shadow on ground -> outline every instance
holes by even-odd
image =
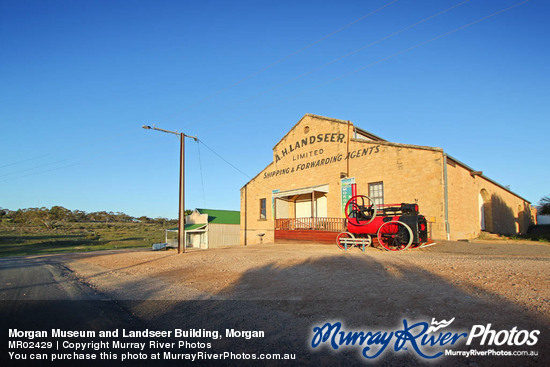
[[[325,346],[314,350],[310,347],[314,327],[329,322],[341,322],[346,331],[402,331],[404,318],[410,323],[423,321],[456,319],[447,330],[469,333],[473,325],[491,325],[491,330],[540,330],[537,344],[533,346],[480,346],[479,339],[467,347],[464,339],[455,345],[454,350],[485,349],[539,351],[539,357],[442,357],[429,364],[445,366],[548,366],[550,362],[545,346],[550,345],[548,320],[488,290],[468,284],[462,286],[413,264],[407,256],[386,253],[370,257],[367,253],[360,256],[333,256],[317,257],[289,266],[282,266],[272,263],[245,271],[238,280],[205,300],[181,301],[156,301],[164,284],[161,277],[149,282],[139,280],[122,282],[116,286],[123,289],[138,289],[142,301],[109,300],[107,295],[98,301],[64,302],[2,302],[2,329],[4,333],[8,324],[34,331],[61,328],[68,330],[90,330],[129,329],[216,331],[223,337],[217,340],[202,336],[174,339],[175,342],[212,343],[210,348],[190,345],[171,351],[175,353],[208,352],[257,355],[264,353],[295,354],[297,360],[256,361],[240,359],[203,362],[208,365],[288,365],[349,366],[370,364],[392,366],[420,366],[428,363],[410,350],[394,353],[389,350],[372,362],[361,356],[361,347],[345,347],[335,351]],[[226,336],[226,329],[264,331],[266,337],[249,339]],[[94,277],[106,276],[110,273],[154,262],[173,255],[167,255],[118,269],[96,273]],[[478,250],[498,258],[504,256],[488,244],[480,244]],[[428,250],[438,252],[445,251],[461,255],[461,245]],[[162,360],[161,365],[188,365],[184,360]],[[184,272],[177,279],[185,287],[191,287]],[[435,354],[445,348],[425,348],[426,354]],[[531,259],[531,254],[520,252],[516,255]],[[147,347],[145,352],[151,353],[158,351]],[[40,261],[48,261],[49,257],[43,256]],[[14,290],[4,287],[4,291]]]
[[[225,336],[226,329],[265,331],[266,338],[250,340],[227,338],[212,342],[216,350],[230,350],[234,352],[296,353],[299,365],[361,365],[367,362],[360,354],[361,348],[347,348],[334,352],[326,348],[310,349],[313,326],[321,326],[328,321],[340,321],[347,330],[377,331],[403,329],[403,318],[411,322],[455,319],[449,330],[469,333],[473,325],[491,325],[491,330],[540,330],[538,343],[533,347],[495,346],[480,346],[479,339],[467,347],[463,339],[454,349],[459,350],[479,349],[539,351],[539,357],[477,357],[473,358],[445,357],[436,361],[434,365],[499,366],[511,366],[550,365],[546,348],[550,342],[548,321],[484,289],[472,286],[462,288],[430,272],[408,264],[406,260],[399,263],[384,264],[370,257],[331,256],[308,261],[289,267],[278,267],[275,263],[246,271],[237,283],[222,290],[218,295],[226,300],[190,301],[134,301],[120,303],[140,315],[148,315],[146,321],[157,328],[172,328],[218,330]],[[386,353],[374,362],[381,365],[423,365],[427,361],[417,357],[415,353],[402,351],[398,353]],[[156,299],[157,289],[142,289],[146,299]],[[124,287],[137,287],[142,285],[129,283]],[[445,350],[441,347],[431,350],[436,352]],[[294,360],[288,365],[297,365]],[[278,361],[276,365],[285,364]]]

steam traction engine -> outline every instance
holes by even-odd
[[[403,204],[376,205],[368,196],[356,194],[356,184],[352,184],[352,198],[346,203],[345,212],[347,220],[347,231],[339,234],[336,240],[338,247],[346,250],[350,247],[357,246],[364,247],[371,246],[373,242],[372,237],[376,238],[379,245],[388,251],[398,251],[422,246],[429,242],[426,217],[419,214],[418,204]]]

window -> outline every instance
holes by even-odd
[[[260,219],[266,219],[266,200],[267,199],[264,198],[260,199]]]
[[[379,206],[384,204],[384,199],[383,182],[376,182],[374,183],[369,183],[369,194],[368,196],[373,200],[374,204],[378,205]]]

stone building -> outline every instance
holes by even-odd
[[[273,161],[241,189],[241,244],[292,240],[331,242],[345,227],[344,207],[350,195],[350,183],[357,183],[358,193],[367,195],[378,204],[403,203],[418,203],[421,212],[428,220],[430,237],[436,239],[470,239],[478,236],[481,231],[503,234],[524,233],[533,221],[530,202],[447,154],[441,148],[392,143],[357,127],[352,122],[307,114],[273,147]]]

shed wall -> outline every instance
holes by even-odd
[[[233,224],[218,224],[210,223],[208,226],[208,244],[209,248],[223,247],[225,246],[238,245],[240,236],[240,226]]]

